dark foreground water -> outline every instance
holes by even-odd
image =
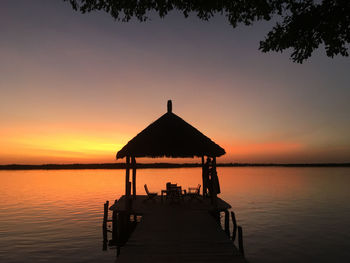
[[[243,168],[218,168],[222,193],[220,197],[231,203],[239,224],[243,226],[246,257],[251,263],[268,262],[350,262],[350,168],[276,168],[247,167]],[[116,262],[115,249],[102,251],[102,223],[103,203],[107,200],[112,201],[124,193],[124,170],[74,170],[46,171],[33,171],[0,171],[0,262]],[[197,168],[185,168],[181,169],[154,169],[140,170],[137,176],[138,192],[144,195],[143,184],[147,183],[151,191],[159,191],[164,188],[167,181],[177,183],[185,188],[197,185],[201,180],[201,171]]]

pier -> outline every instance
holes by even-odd
[[[201,199],[195,199],[185,196],[177,201],[164,199],[159,196],[152,200],[147,200],[148,196],[138,196],[134,199],[123,196],[109,208],[116,215],[112,221],[113,229],[118,233],[112,234],[117,240],[109,242],[118,246],[118,262],[237,262],[246,262],[243,253],[243,247],[237,248],[233,242],[234,238],[228,229],[223,229],[220,222],[220,214],[224,214],[225,218],[225,222],[229,219],[227,211],[231,206],[220,198],[217,201],[217,209],[213,210],[210,198],[198,197]],[[134,221],[133,218],[140,218],[139,222]],[[128,229],[130,233],[125,232]]]
[[[245,262],[243,243],[243,232],[241,227],[237,225],[234,212],[229,213],[230,205],[218,197],[221,192],[216,166],[216,158],[225,154],[225,150],[218,145],[205,135],[172,112],[172,103],[170,99],[167,103],[167,112],[147,127],[126,144],[116,155],[117,159],[125,158],[125,194],[110,206],[108,200],[104,206],[103,233],[103,249],[107,249],[107,244],[117,247],[118,262]],[[146,195],[136,195],[136,178],[137,166],[136,159],[141,157],[201,158],[202,174],[202,181],[196,186],[180,186],[173,182],[168,182],[164,188],[154,192],[149,192],[147,184],[144,185]],[[112,211],[112,219],[108,219],[108,209]],[[232,235],[229,227],[231,218],[233,226]],[[112,232],[112,239],[108,241],[108,232]],[[107,224],[112,222],[112,230],[108,229]],[[221,219],[224,215],[224,227],[221,226]],[[234,244],[237,235],[238,249]]]

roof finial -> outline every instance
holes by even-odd
[[[167,105],[167,112],[170,113],[172,112],[172,101],[170,100],[168,100]]]

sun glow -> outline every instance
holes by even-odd
[[[80,163],[103,162],[112,162],[116,152],[128,141],[128,136],[117,132],[109,131],[101,131],[100,134],[88,129],[72,131],[68,129],[64,131],[61,127],[61,131],[55,132],[53,128],[47,129],[43,128],[38,130],[38,126],[34,131],[30,129],[22,129],[21,135],[16,131],[8,129],[0,131],[0,142],[2,146],[0,150],[0,164],[17,163],[27,164],[58,163]]]

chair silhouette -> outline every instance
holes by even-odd
[[[188,192],[189,195],[200,195],[200,190],[201,186],[199,183],[197,187],[189,187]]]
[[[191,197],[190,198],[190,199],[197,198],[195,199],[202,201],[199,199],[200,195],[200,190],[201,186],[199,183],[197,187],[189,187],[188,189],[187,196]]]
[[[156,197],[157,195],[157,193],[153,193],[149,192],[147,185],[146,183],[144,186],[144,187],[148,197],[146,200],[150,200]]]
[[[167,199],[171,199],[172,202],[176,201],[183,200],[183,196],[182,192],[186,193],[186,190],[182,190],[181,187],[182,186],[177,186],[177,184],[171,184],[169,181],[166,185],[167,190],[166,191],[166,197]]]

